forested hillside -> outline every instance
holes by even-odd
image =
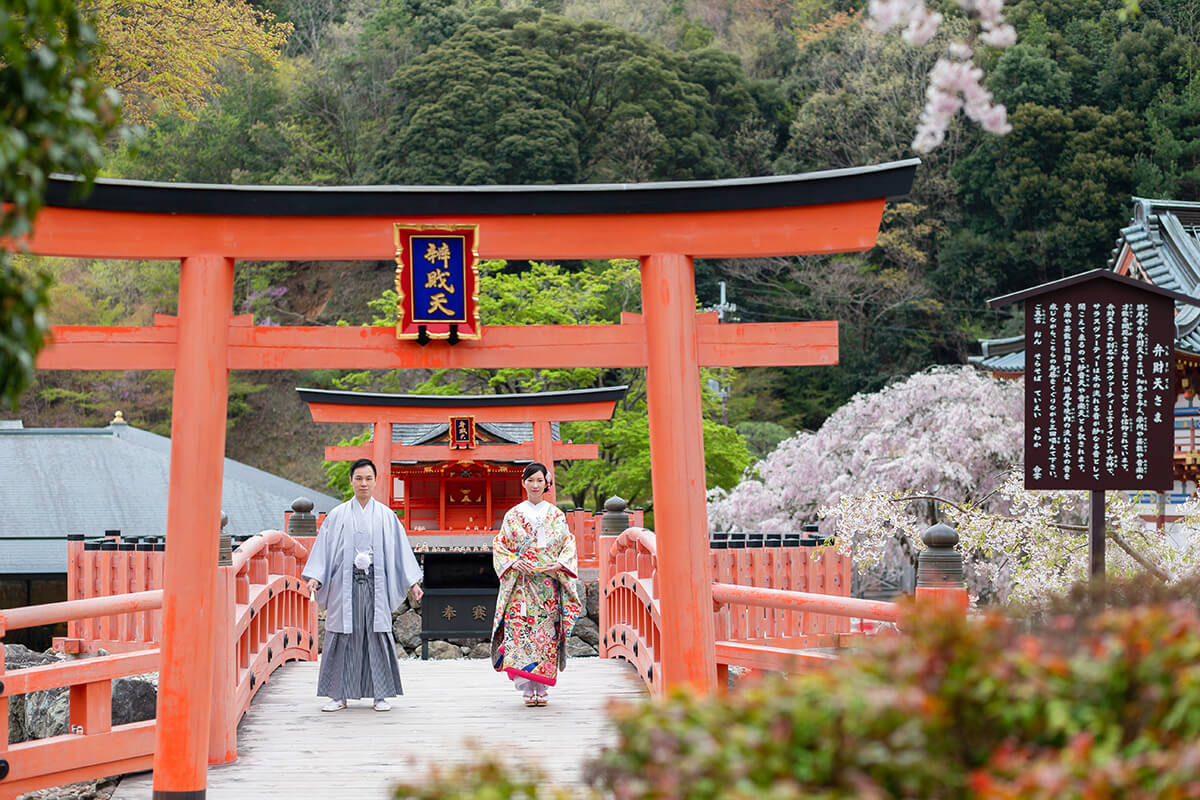
[[[920,49],[865,28],[860,0],[545,0],[529,3],[452,0],[274,0],[233,7],[217,41],[197,29],[189,45],[150,45],[132,33],[168,25],[183,31],[183,7],[173,0],[134,5],[97,0],[95,10],[109,13],[99,31],[116,57],[107,67],[145,133],[131,147],[114,138],[107,175],[150,180],[271,184],[450,184],[648,181],[766,175],[907,159],[930,68],[953,29]],[[925,158],[911,196],[889,205],[877,249],[854,256],[702,262],[696,265],[699,301],[714,305],[722,282],[740,320],[838,319],[841,326],[841,364],[832,368],[727,371],[712,378],[730,392],[709,397],[711,456],[710,482],[734,481],[749,457],[725,426],[739,428],[755,455],[797,428],[813,428],[854,394],[936,363],[962,363],[977,337],[1014,333],[1018,323],[985,310],[985,298],[1104,265],[1118,229],[1129,217],[1132,194],[1200,201],[1200,5],[1192,0],[1144,0],[1133,17],[1122,0],[1018,0],[1006,10],[1019,35],[1017,45],[986,57],[987,84],[1008,110],[1013,131],[1001,139],[956,122],[943,145]],[[604,442],[606,471],[623,475],[616,483],[577,465],[573,495],[588,505],[607,490],[647,498],[638,435],[640,375],[578,371],[537,375],[236,374],[231,390],[229,455],[319,486],[321,445],[358,431],[317,429],[294,396],[295,385],[436,390],[514,391],[629,382],[634,386],[620,426],[573,431],[572,436]],[[360,324],[384,318],[392,264],[240,264],[236,289],[237,311],[280,324]],[[611,321],[641,303],[635,280],[620,264],[491,265],[484,286],[492,298],[490,324],[527,320],[532,308],[561,320]],[[43,260],[34,265],[55,276],[50,314],[55,323],[147,323],[155,312],[172,312],[175,265]],[[170,375],[43,374],[18,411],[26,425],[102,425],[118,407],[133,423],[168,433]]]

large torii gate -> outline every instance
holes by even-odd
[[[696,315],[693,260],[864,251],[874,245],[885,199],[909,192],[917,159],[860,168],[750,179],[644,184],[505,187],[265,187],[187,185],[101,180],[83,202],[72,201],[73,180],[55,179],[27,246],[35,254],[70,257],[181,261],[178,316],[147,327],[54,327],[53,342],[37,360],[39,369],[174,369],[171,464],[154,787],[155,799],[205,797],[212,658],[195,656],[212,646],[215,610],[211,595],[216,570],[229,369],[645,367],[660,575],[664,682],[712,690],[716,674],[709,584],[699,366],[833,365],[837,357],[837,322],[731,325],[702,324]],[[433,225],[479,225],[478,256],[495,259],[640,259],[644,318],[627,317],[619,325],[485,327],[479,340],[421,346],[381,327],[260,327],[232,314],[233,276],[237,260],[392,260],[394,225],[398,222]]]

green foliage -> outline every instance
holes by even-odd
[[[536,768],[525,766],[511,767],[490,756],[481,755],[478,759],[465,766],[447,769],[435,766],[426,780],[419,782],[404,782],[394,788],[395,800],[567,800],[578,797],[578,793],[549,785],[544,776]]]
[[[353,462],[349,461],[322,461],[322,467],[327,477],[327,484],[334,494],[344,500],[350,499],[353,495],[353,489],[350,483],[350,467]],[[355,446],[362,445],[370,441],[371,435],[371,430],[367,429],[360,434],[350,438],[339,441],[337,446]]]
[[[1070,111],[1028,103],[1020,105],[1009,117],[1014,130],[1006,137],[988,139],[955,165],[965,205],[972,215],[971,232],[982,236],[983,251],[964,246],[959,257],[1003,267],[994,291],[1004,292],[1052,280],[1105,264],[1113,235],[1126,217],[1133,186],[1131,165],[1143,142],[1141,121],[1130,111],[1120,110],[1107,114],[1087,105]],[[943,265],[955,269],[954,262]]]
[[[523,184],[554,182],[685,179],[723,176],[729,169],[720,144],[752,113],[771,118],[771,109],[761,109],[735,59],[708,49],[679,54],[612,26],[593,21],[579,22],[526,9],[507,12],[482,7],[451,37],[398,71],[392,83],[397,106],[376,159],[377,179],[384,183]]]
[[[1193,602],[1057,616],[1048,628],[1027,632],[1024,626],[995,613],[965,618],[955,610],[909,607],[897,636],[878,636],[831,667],[748,688],[722,698],[675,695],[667,703],[632,706],[617,712],[618,745],[598,759],[593,781],[626,798],[921,798],[1094,796],[1053,794],[1055,773],[1033,773],[1030,761],[1074,767],[1068,786],[1083,783],[1087,765],[1127,782],[1100,796],[1156,797],[1144,788],[1159,785],[1181,792],[1187,775],[1194,777],[1195,736],[1200,732],[1199,616]],[[1037,787],[1037,794],[1004,793],[1012,784]],[[1123,795],[1125,787],[1143,794]]]
[[[97,34],[70,0],[9,0],[0,10],[0,198],[0,238],[28,235],[44,198],[51,172],[76,173],[84,178],[81,189],[95,176],[103,157],[101,142],[118,125],[119,94],[103,88],[94,78]],[[44,310],[50,286],[48,276],[18,272],[7,253],[0,249],[0,402],[15,408],[20,394],[33,381],[35,357],[42,347],[47,326]]]
[[[759,460],[775,449],[778,444],[795,433],[780,425],[769,421],[746,420],[737,424],[734,429],[743,437],[750,457],[755,460]]]

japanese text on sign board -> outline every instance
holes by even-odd
[[[1170,453],[1173,422],[1173,308],[1169,299],[1143,296],[1134,298],[1082,297],[1030,299],[1027,311],[1027,356],[1026,487],[1033,488],[1170,488],[1172,478]],[[1152,312],[1153,303],[1166,304]]]

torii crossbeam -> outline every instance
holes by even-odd
[[[171,465],[154,788],[155,799],[203,798],[205,794],[212,659],[204,657],[214,632],[210,590],[215,580],[229,369],[581,367],[646,367],[653,489],[662,591],[663,680],[711,691],[715,677],[699,374],[698,367],[836,364],[838,327],[832,322],[721,326],[695,312],[693,259],[775,256],[860,251],[873,247],[886,198],[909,192],[917,159],[869,167],[754,179],[651,184],[509,187],[303,187],[184,186],[102,180],[82,203],[70,200],[71,181],[55,179],[27,246],[31,252],[53,256],[181,260],[178,319],[161,318],[155,326],[103,328],[59,326],[37,364],[42,369],[174,369]],[[396,339],[393,328],[257,327],[231,313],[236,260],[392,260],[394,223],[436,225],[479,225],[478,256],[497,259],[640,259],[644,317],[628,316],[614,326],[484,327],[481,340],[426,346]]]

